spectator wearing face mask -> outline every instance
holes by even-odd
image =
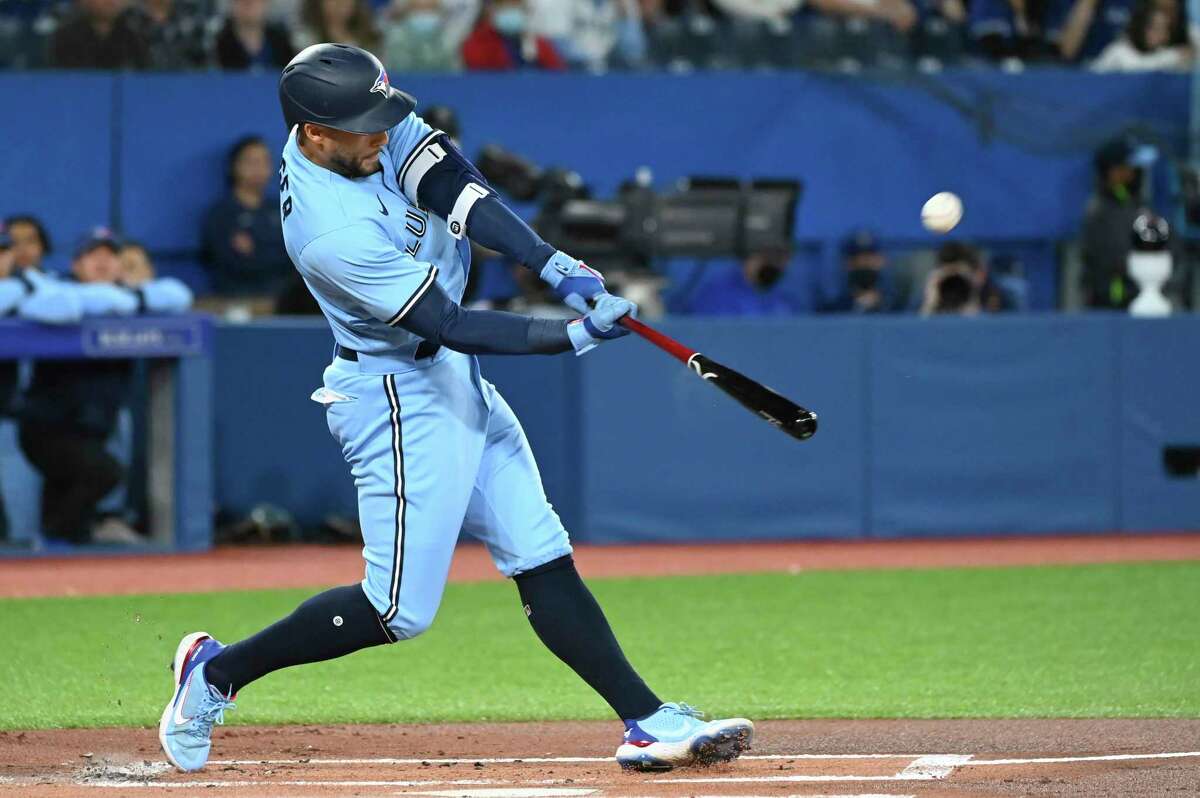
[[[885,313],[897,310],[895,289],[887,262],[876,237],[871,231],[863,229],[855,232],[842,243],[843,270],[840,276],[843,282],[838,296],[823,309],[832,312],[873,313]]]
[[[1086,206],[1080,234],[1083,297],[1086,307],[1122,309],[1128,307],[1137,289],[1127,275],[1127,258],[1131,247],[1130,234],[1133,223],[1144,207],[1142,192],[1145,170],[1153,166],[1159,155],[1154,148],[1143,145],[1128,137],[1120,137],[1104,144],[1094,155],[1095,189]]]
[[[534,33],[530,27],[527,8],[524,0],[488,0],[474,28],[462,45],[462,57],[467,69],[483,71],[508,71],[520,69],[538,69],[556,71],[565,69],[565,62],[549,40]]]
[[[395,18],[387,25],[384,36],[383,61],[389,70],[395,72],[456,72],[461,70],[462,65],[458,49],[448,35],[446,24],[446,16],[440,0],[409,0],[394,9]]]
[[[231,148],[227,160],[228,194],[212,206],[205,217],[202,233],[202,258],[210,271],[216,293],[226,296],[273,296],[282,286],[293,270],[283,245],[281,222],[277,203],[266,199],[266,193],[274,172],[271,155],[264,141],[255,135],[238,140]]]
[[[684,304],[684,312],[694,315],[751,316],[789,315],[795,312],[794,303],[779,291],[777,285],[787,270],[789,259],[788,253],[780,250],[768,250],[750,254],[743,261],[740,268],[727,271],[702,283]]]
[[[267,21],[268,0],[230,0],[226,18],[216,37],[213,59],[220,68],[231,70],[275,70],[286,66],[297,51],[293,45],[290,31],[281,23]]]
[[[137,31],[132,22],[126,0],[77,0],[76,13],[56,30],[52,39],[50,61],[53,67],[68,69],[147,69],[150,65],[150,53],[148,44]]]
[[[646,61],[647,47],[638,0],[529,0],[530,17],[534,32],[549,39],[567,62],[573,66],[599,72],[611,68],[627,68],[641,66]]]

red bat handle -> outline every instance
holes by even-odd
[[[644,323],[628,316],[624,316],[617,322],[628,329],[644,338],[665,351],[685,364],[697,353],[684,345]]]

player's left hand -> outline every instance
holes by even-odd
[[[636,304],[626,299],[609,294],[604,292],[595,302],[593,307],[586,316],[568,325],[568,335],[578,355],[589,351],[601,342],[621,337],[629,334],[630,330],[619,324],[619,320],[625,316],[636,317],[637,311]]]
[[[589,312],[589,300],[593,300],[606,293],[604,279],[601,273],[561,251],[556,251],[540,272],[540,277],[551,286],[564,303],[576,311],[585,314]]]

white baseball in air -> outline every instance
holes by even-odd
[[[963,205],[961,199],[955,194],[951,192],[939,192],[928,199],[923,206],[921,213],[921,220],[925,228],[934,233],[945,234],[954,228],[961,220],[963,213]]]

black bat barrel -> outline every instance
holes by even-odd
[[[687,363],[701,378],[723,391],[748,409],[791,436],[799,440],[806,440],[814,435],[818,427],[816,414],[742,374],[700,354],[694,354]]]

